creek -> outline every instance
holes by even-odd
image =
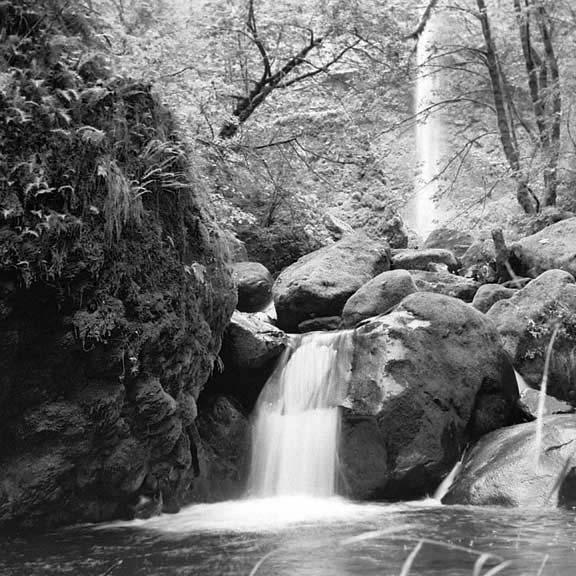
[[[505,559],[511,563],[500,573],[509,576],[573,576],[576,564],[576,517],[573,512],[439,506],[435,501],[395,504],[354,503],[335,498],[276,498],[190,506],[178,514],[99,527],[89,526],[70,528],[57,533],[4,538],[0,544],[0,575],[5,576],[48,576],[69,574],[87,576],[228,576],[386,576],[399,575],[407,557],[421,539],[426,540],[413,562],[410,574],[421,576],[471,576],[480,553],[490,554],[482,570],[482,575]]]

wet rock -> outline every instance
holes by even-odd
[[[233,397],[249,411],[253,406],[266,381],[273,370],[277,359],[286,347],[288,338],[284,332],[261,318],[259,314],[251,314],[235,311],[225,334],[220,355],[222,362],[222,368],[219,373],[215,374],[206,389],[206,393],[213,396],[223,394]]]
[[[392,250],[392,269],[396,270],[400,269],[409,270],[426,270],[435,271],[441,266],[452,272],[458,271],[459,266],[459,262],[452,252],[446,249],[434,248],[420,250],[407,248],[405,249]]]
[[[435,271],[409,270],[415,284],[419,291],[436,293],[457,298],[466,302],[471,302],[480,286],[476,281],[444,271]]]
[[[532,235],[524,238],[510,246],[511,253],[519,262],[519,273],[535,278],[547,270],[558,269],[576,275],[576,235],[576,217],[555,223]]]
[[[340,327],[341,321],[341,316],[331,316],[329,317],[325,317],[313,318],[300,323],[298,326],[298,332],[303,333],[315,331],[327,331],[336,330]]]
[[[500,300],[506,299],[511,297],[517,292],[514,289],[505,287],[499,284],[485,284],[480,286],[472,301],[472,305],[481,312],[486,313],[491,308],[493,304]]]
[[[572,416],[559,415],[546,417],[544,421],[541,450],[536,452],[536,422],[525,423],[495,431],[482,438],[465,457],[461,468],[443,500],[443,504],[490,505],[529,508],[552,508],[574,502],[576,498],[575,486],[570,475],[576,435],[576,419]]]
[[[278,357],[285,348],[287,341],[287,337],[285,333],[271,324],[262,320],[256,315],[235,311],[225,334],[221,355],[226,365],[233,369],[256,369],[262,367],[271,359]]]
[[[347,441],[350,446],[369,445],[368,454],[386,453],[387,481],[368,481],[383,475],[382,468],[363,473],[362,468],[371,466],[362,462],[361,456],[346,459],[343,466],[351,485],[361,485],[361,495],[383,498],[411,499],[431,494],[457,461],[468,442],[494,429],[520,421],[525,417],[518,405],[518,391],[514,373],[493,324],[482,314],[470,306],[456,299],[432,293],[414,293],[405,298],[393,312],[367,321],[355,330],[351,378],[347,398],[343,401],[345,428],[348,432]],[[348,423],[349,418],[369,417],[378,425],[366,424],[357,429],[362,438],[356,438],[354,422]],[[378,432],[366,440],[370,429]],[[344,456],[352,451],[344,450]]]
[[[273,280],[272,276],[265,266],[256,262],[239,262],[232,265],[233,276],[237,286],[238,294],[238,298],[237,309],[242,312],[257,312],[266,308],[270,303],[272,299],[272,290]]]
[[[16,517],[22,518],[20,525],[28,528],[34,527],[47,512],[69,521],[71,513],[60,509],[59,503],[66,491],[67,479],[74,469],[74,463],[72,458],[67,456],[65,450],[52,448],[41,452],[20,454],[5,461],[0,479],[0,524],[6,524]]]
[[[548,415],[559,414],[566,414],[574,412],[574,407],[566,402],[558,400],[552,396],[546,394],[544,400],[544,414]],[[541,391],[527,387],[519,392],[521,401],[534,417],[537,415],[539,402],[540,403]]]
[[[418,290],[409,272],[404,270],[391,270],[380,274],[368,282],[357,291],[347,300],[342,313],[342,327],[347,328],[353,327],[361,321],[371,317],[387,312],[396,305],[406,296]]]
[[[375,496],[375,490],[379,487],[385,486],[389,477],[388,464],[388,457],[385,438],[383,438],[375,416],[356,415],[345,409],[341,433],[340,452],[341,491],[357,499],[367,499]]]
[[[283,271],[274,284],[274,300],[278,316],[278,326],[288,332],[295,332],[301,322],[318,317],[339,316],[347,299],[364,284],[378,274],[390,268],[390,252],[387,242],[373,240],[362,234],[356,233],[345,236],[342,240],[303,257]]]
[[[227,397],[221,396],[210,399],[206,406],[202,406],[201,415],[198,420],[198,430],[201,440],[201,475],[195,482],[197,495],[204,500],[216,500],[236,498],[244,492],[250,447],[250,426],[248,420],[237,403]]]
[[[446,249],[453,253],[456,258],[461,258],[474,242],[474,237],[468,233],[447,228],[437,228],[430,233],[423,245],[423,249]]]
[[[504,347],[512,359],[514,365],[531,387],[539,387],[544,371],[545,357],[553,334],[556,334],[548,372],[549,381],[548,392],[559,399],[568,401],[573,404],[576,400],[576,365],[574,355],[576,344],[576,282],[572,274],[559,270],[551,270],[542,274],[510,298],[495,303],[486,314],[495,324],[501,336]]]

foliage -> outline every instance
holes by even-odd
[[[92,312],[84,310],[77,311],[73,318],[73,322],[76,333],[85,350],[90,346],[100,343],[106,343],[109,337],[117,330],[125,325],[124,316],[125,311],[123,304],[120,300],[103,295],[99,306]]]
[[[36,316],[57,313],[68,318],[85,350],[109,342],[132,357],[137,357],[142,347],[162,338],[166,351],[181,344],[195,332],[199,341],[208,342],[211,333],[206,322],[221,326],[229,313],[231,281],[221,268],[225,249],[203,203],[204,183],[193,170],[188,150],[178,137],[175,122],[146,83],[112,75],[107,48],[89,7],[67,2],[14,0],[0,4],[0,36],[7,40],[0,45],[0,269],[3,279],[16,287],[14,299]],[[223,303],[218,311],[210,306],[198,311],[202,301]],[[202,314],[207,321],[196,326],[191,319]]]
[[[238,237],[245,243],[248,254],[250,258],[265,265],[271,273],[275,276],[284,268],[291,264],[304,255],[320,248],[319,242],[298,224],[290,223],[278,223],[267,227],[259,228],[249,227],[238,230]]]
[[[573,122],[572,104],[574,91],[568,87],[573,83],[572,63],[573,55],[566,47],[566,39],[574,35],[567,2],[473,2],[469,0],[453,0],[438,4],[432,25],[435,29],[436,40],[426,68],[427,73],[438,77],[440,85],[434,107],[446,127],[443,164],[440,175],[445,194],[453,199],[461,214],[469,220],[469,213],[475,211],[485,220],[488,212],[485,208],[497,200],[516,196],[509,191],[516,186],[528,211],[554,203],[557,185],[559,202],[564,203],[573,195],[573,167],[575,150],[568,133]],[[482,31],[484,25],[491,35],[490,50]],[[499,202],[489,216],[503,209],[504,202]],[[557,64],[560,71],[560,82],[554,77]],[[538,69],[530,68],[530,56]],[[535,75],[539,75],[539,82],[533,83]],[[485,6],[486,11],[479,10],[477,6]],[[561,101],[564,112],[558,111]]]
[[[123,24],[112,1],[98,0],[94,4],[107,22],[119,66],[127,72],[149,78],[176,112],[189,146],[199,151],[201,179],[213,190],[222,222],[235,232],[245,219],[259,226],[273,226],[278,219],[295,218],[323,243],[328,236],[322,225],[322,213],[369,185],[369,175],[382,171],[391,185],[379,187],[380,200],[396,209],[411,188],[411,168],[404,168],[406,176],[396,174],[397,164],[388,163],[389,144],[375,140],[374,135],[396,120],[398,112],[408,113],[411,104],[404,88],[409,71],[411,45],[402,42],[403,22],[413,19],[414,8],[405,7],[405,3],[388,0],[384,3],[371,0],[315,0],[307,3],[234,0],[186,4],[173,0],[160,2],[155,24],[135,34]],[[234,111],[259,82],[285,67],[312,39],[322,39],[298,66],[280,80],[254,113],[239,123]],[[232,125],[240,128],[230,140],[220,138],[224,127]],[[399,103],[391,105],[389,94],[400,94]],[[390,118],[382,119],[382,108],[390,108]],[[267,77],[264,53],[271,67]]]
[[[0,94],[0,127],[2,155],[0,159],[0,203],[2,207],[0,265],[5,270],[12,270],[26,286],[37,280],[56,282],[76,276],[78,266],[85,268],[84,273],[96,278],[104,261],[104,251],[93,244],[103,226],[106,243],[110,246],[121,238],[125,231],[142,226],[145,210],[155,210],[170,230],[175,230],[183,212],[176,207],[190,187],[183,150],[173,135],[173,128],[166,113],[151,94],[149,86],[111,76],[98,41],[88,34],[89,22],[82,11],[68,12],[67,4],[40,3],[12,2],[7,5],[1,33],[10,40],[3,45],[3,88]],[[174,232],[173,242],[180,237]]]

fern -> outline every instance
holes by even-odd
[[[104,205],[105,227],[106,235],[109,243],[119,240],[125,226],[129,223],[140,225],[143,214],[143,206],[140,195],[133,187],[116,161],[106,156],[99,162],[97,170],[98,175],[104,179],[107,190],[107,194]]]

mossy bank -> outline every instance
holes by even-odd
[[[205,193],[194,174],[193,161],[177,137],[174,122],[147,85],[114,76],[87,16],[67,3],[11,1],[0,4],[0,234],[0,525],[46,526],[130,516],[145,501],[163,510],[176,510],[194,488],[194,478],[199,472],[196,400],[210,374],[236,298],[220,234],[205,205]]]

